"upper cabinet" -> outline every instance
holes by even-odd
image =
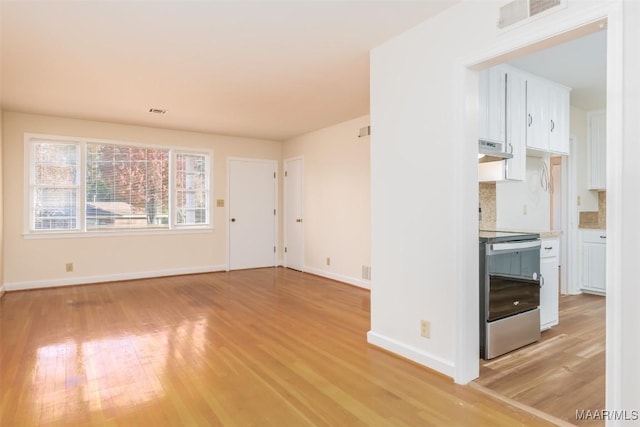
[[[513,154],[513,158],[505,161],[484,163],[479,164],[479,181],[524,180],[526,173],[526,163],[527,149],[539,153],[569,154],[569,111],[570,89],[553,82],[543,79],[507,65],[500,65],[480,72],[479,81],[479,131],[480,139],[488,139],[502,143],[504,150]]]
[[[480,73],[479,78],[479,100],[480,104],[479,109],[480,121],[479,125],[480,139],[486,139],[501,142],[505,147],[505,99],[506,73],[502,67],[494,67]]]
[[[512,158],[504,161],[479,164],[479,181],[524,180],[526,169],[526,129],[525,125],[526,101],[526,80],[511,67],[502,65],[480,72],[479,91],[480,138],[501,142],[504,150],[512,154]]]
[[[569,111],[570,89],[552,82],[533,76],[527,75],[527,98],[526,102],[527,116],[526,144],[528,149],[547,153],[564,154],[569,154]]]
[[[606,110],[593,111],[588,113],[588,189],[595,190],[606,190]]]

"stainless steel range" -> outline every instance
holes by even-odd
[[[480,231],[480,243],[479,248],[480,260],[480,350],[482,359],[491,359],[540,339],[540,287],[544,285],[544,280],[540,274],[540,240],[538,234],[491,231]]]

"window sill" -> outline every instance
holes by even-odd
[[[192,227],[181,227],[170,229],[129,230],[123,230],[113,231],[109,230],[81,232],[83,231],[72,231],[28,232],[22,234],[24,239],[56,239],[79,238],[123,237],[127,236],[132,237],[151,236],[163,236],[185,234],[197,234],[210,233],[214,231],[213,226],[194,226]]]

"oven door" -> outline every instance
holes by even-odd
[[[538,307],[540,300],[540,284],[539,280],[511,277],[493,274],[489,274],[489,294],[488,315],[486,320],[490,322],[516,314],[530,310]]]

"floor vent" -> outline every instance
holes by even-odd
[[[503,29],[517,23],[533,17],[549,10],[566,4],[566,0],[515,0],[501,7],[499,11],[498,28]]]
[[[371,280],[371,267],[369,266],[363,265],[362,268],[362,279],[369,280]]]

